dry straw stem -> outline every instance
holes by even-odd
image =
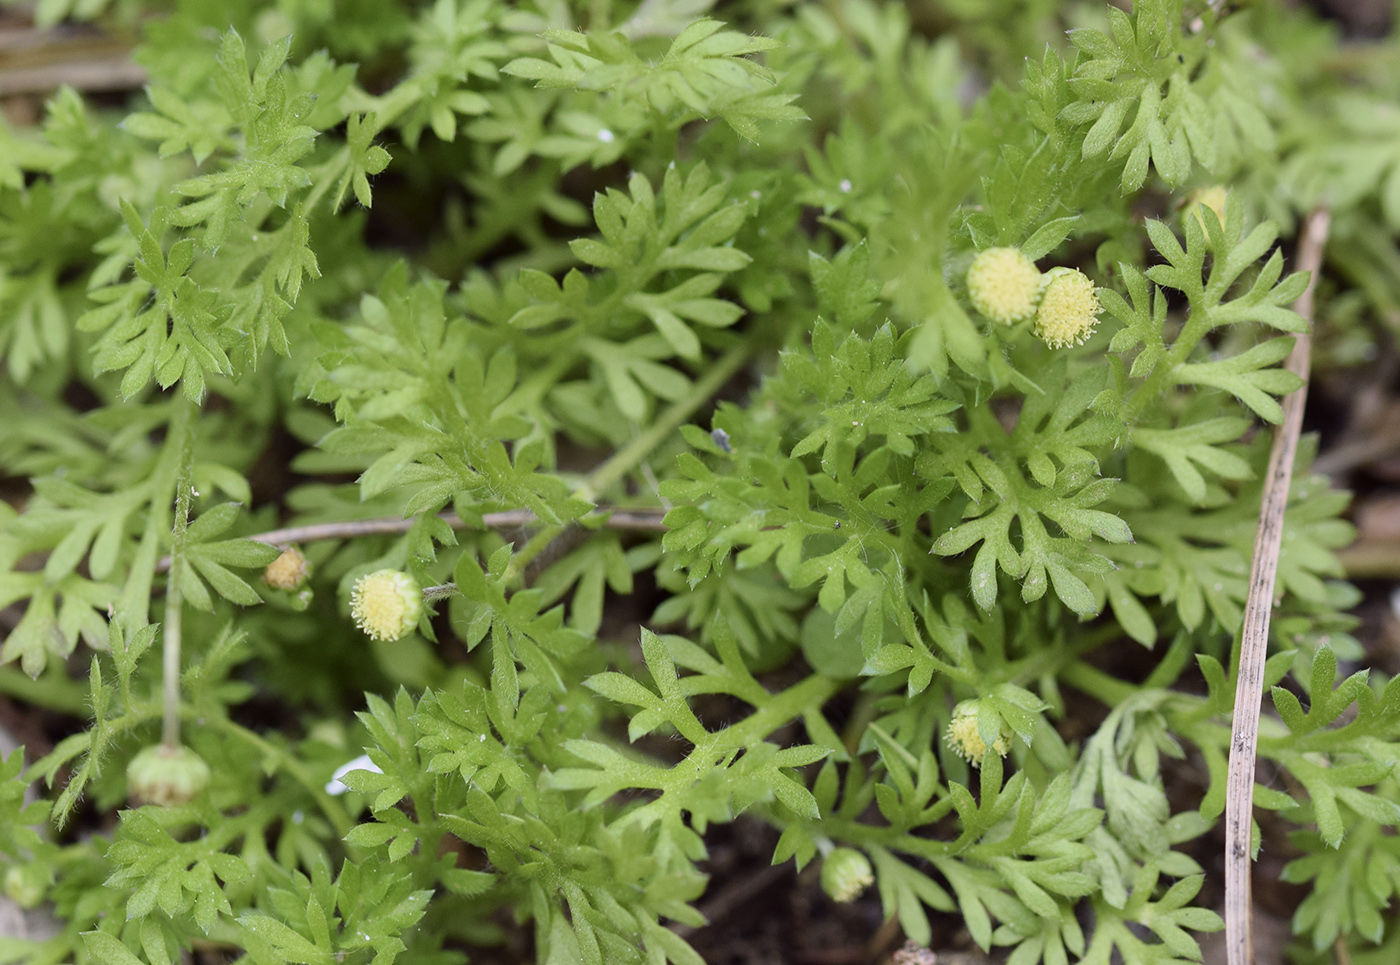
[[[1388,580],[1400,580],[1400,547],[1390,543],[1368,542],[1363,541],[1338,552],[1337,556],[1343,567],[1347,578],[1351,580],[1367,579]]]
[[[137,89],[147,81],[147,71],[131,59],[128,45],[87,25],[66,25],[50,28],[7,28],[0,23],[0,96],[46,94],[66,85],[82,91],[120,91]]]
[[[1283,422],[1276,427],[1263,492],[1241,635],[1227,784],[1225,860],[1225,916],[1228,965],[1254,965],[1250,843],[1260,706],[1268,636],[1285,510],[1304,411],[1310,358],[1311,336],[1307,332],[1300,334],[1284,366],[1304,379],[1303,385],[1283,399]],[[1298,250],[1298,269],[1312,273],[1309,285],[1292,307],[1311,325],[1314,291],[1330,224],[1330,211],[1321,207],[1310,214],[1303,229]]]
[[[284,528],[251,535],[245,538],[279,548],[318,541],[405,533],[417,522],[417,518],[380,517],[368,519],[339,521]],[[607,515],[602,525],[606,528],[630,531],[664,532],[668,529],[661,520],[665,510],[647,508],[616,510],[600,507],[593,515]],[[526,526],[538,520],[530,510],[510,510],[482,515],[480,529],[507,529]],[[449,511],[438,516],[453,529],[477,528],[474,523],[463,520]],[[157,561],[156,572],[161,573],[168,571],[171,561],[168,556]]]

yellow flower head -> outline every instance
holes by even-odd
[[[351,595],[351,613],[358,627],[372,639],[391,641],[400,639],[416,627],[422,611],[422,591],[412,577],[402,571],[385,569],[360,578],[354,585]]]
[[[1034,332],[1052,348],[1062,348],[1081,343],[1093,333],[1102,307],[1096,294],[1094,284],[1087,276],[1075,269],[1057,268],[1046,274],[1047,281],[1033,325]]]
[[[952,750],[969,761],[975,766],[980,766],[989,748],[981,735],[978,724],[979,708],[976,700],[962,702],[954,708],[953,716],[945,733],[945,739]],[[1003,757],[1009,752],[1010,746],[1006,735],[1003,731],[993,743],[991,749]]]
[[[1028,318],[1034,313],[1041,294],[1042,277],[1032,260],[1017,248],[998,247],[984,250],[977,255],[968,270],[966,280],[970,298],[975,309],[989,319],[1006,325]]]
[[[277,589],[290,590],[298,588],[308,576],[308,565],[304,555],[294,546],[285,550],[264,569],[263,580],[269,586]]]

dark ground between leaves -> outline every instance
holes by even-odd
[[[1355,634],[1366,648],[1365,665],[1390,675],[1400,672],[1400,350],[1400,318],[1391,318],[1375,331],[1376,356],[1361,366],[1319,369],[1314,375],[1305,430],[1318,436],[1320,469],[1354,496],[1350,516],[1359,531],[1358,543],[1343,556],[1364,597],[1356,612],[1362,623]],[[850,905],[835,904],[820,889],[814,863],[798,874],[791,863],[770,865],[778,834],[766,825],[742,816],[731,824],[712,827],[707,835],[709,886],[698,906],[710,923],[684,933],[709,965],[881,965],[891,961],[904,939],[896,921],[884,921],[878,895],[870,891]],[[1281,869],[1293,855],[1283,822],[1271,821],[1272,812],[1260,812],[1264,843],[1255,870],[1257,965],[1282,965],[1290,933],[1288,922],[1307,889],[1280,882]],[[134,84],[110,45],[88,38],[55,66],[51,79],[63,83],[65,68],[88,78],[86,92],[120,107]],[[46,91],[5,88],[4,79],[31,28],[22,11],[0,12],[0,105],[12,124],[34,123],[41,117]],[[0,696],[0,730],[28,748],[30,759],[40,756],[75,727],[63,714],[30,711]],[[1314,5],[1356,39],[1386,35],[1395,5],[1391,0],[1315,0]],[[979,952],[958,916],[930,913],[933,949],[940,965],[983,965],[1000,959]],[[1208,878],[1199,903],[1222,908],[1223,822],[1211,833],[1182,848],[1203,865]],[[636,628],[658,603],[654,588],[641,586],[626,599],[611,598],[608,619],[615,640],[637,639]],[[1189,757],[1164,769],[1174,811],[1197,805],[1206,786],[1206,770],[1201,760]],[[1142,680],[1154,667],[1158,656],[1125,639],[1122,645],[1102,648],[1097,660],[1119,677]],[[499,948],[468,950],[474,965],[520,965],[533,959],[529,934],[502,917],[509,939]],[[1080,740],[1096,728],[1105,711],[1092,701],[1070,701],[1075,711],[1059,724],[1066,740]],[[36,927],[36,921],[16,918],[0,907],[0,937]],[[1222,936],[1213,934],[1202,941],[1206,965],[1225,962]],[[19,502],[26,496],[15,480],[0,478],[0,498]],[[222,951],[195,954],[193,962],[219,965],[231,959]],[[1319,319],[1319,360],[1327,366],[1327,320]],[[273,472],[264,485],[290,482],[285,472]],[[1186,677],[1177,686],[1204,689],[1204,682]],[[261,728],[278,727],[278,719],[244,722]]]

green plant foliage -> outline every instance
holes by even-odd
[[[1309,282],[1291,268],[1299,217],[1325,202],[1335,225],[1317,318],[1394,318],[1400,286],[1397,40],[1346,49],[1301,7],[1142,0],[1129,12],[1087,0],[776,3],[442,0],[423,4],[43,0],[40,22],[84,20],[131,40],[149,83],[119,99],[56,91],[32,127],[0,120],[0,401],[7,502],[0,503],[0,691],[43,715],[53,748],[0,760],[0,880],[14,902],[51,906],[62,928],[45,942],[0,938],[0,960],[167,965],[197,953],[260,964],[455,963],[530,943],[538,963],[700,965],[714,830],[742,818],[770,831],[775,864],[859,851],[876,879],[863,900],[923,944],[960,929],[1014,965],[1192,963],[1221,919],[1203,903],[1204,850],[1223,810],[1234,684],[1229,643],[1240,627],[1272,425],[1300,380],[1282,365],[1307,323],[1290,308]],[[1309,473],[1305,440],[1288,502],[1259,754],[1279,779],[1255,796],[1293,835],[1285,878],[1308,888],[1293,922],[1303,954],[1347,943],[1356,961],[1393,961],[1400,868],[1400,685],[1364,668],[1336,551],[1351,538],[1344,495]],[[1043,272],[1072,267],[1091,279],[1101,311],[1084,343],[1052,350],[1029,319],[1004,326],[973,309],[966,269],[988,247],[1017,247]],[[127,806],[126,764],[159,739],[208,764],[209,788],[178,807]],[[400,569],[427,592],[418,626],[396,641],[367,641],[348,612],[359,576]],[[306,558],[305,583],[271,585],[258,575],[292,541]]]

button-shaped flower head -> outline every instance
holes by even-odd
[[[358,627],[372,639],[391,641],[400,639],[415,628],[421,615],[423,596],[421,588],[411,576],[399,570],[383,569],[362,577],[354,585],[351,595],[351,613]]]
[[[145,748],[132,759],[127,769],[128,795],[135,804],[152,804],[164,807],[175,807],[189,802],[209,785],[211,769],[197,754],[183,746],[171,746],[163,743]]]
[[[980,766],[988,751],[988,747],[979,729],[980,704],[975,699],[962,702],[956,706],[945,734],[945,740],[953,751],[976,766]],[[1010,748],[1009,739],[1004,726],[990,748],[1000,756],[1005,756]]]
[[[845,903],[853,901],[874,882],[873,870],[869,861],[863,853],[852,848],[840,847],[830,852],[823,860],[820,879],[823,890],[836,902]]]
[[[269,586],[277,589],[288,590],[296,589],[308,578],[309,566],[304,556],[297,547],[293,546],[285,550],[264,569],[263,580]]]
[[[1029,318],[1035,312],[1041,293],[1043,279],[1033,261],[1017,248],[997,247],[984,250],[975,257],[966,275],[967,288],[973,305],[984,317],[1004,324],[1009,324]]]
[[[1034,332],[1052,348],[1062,348],[1081,343],[1093,333],[1102,308],[1092,281],[1077,269],[1055,268],[1046,274],[1047,280],[1033,324]]]

